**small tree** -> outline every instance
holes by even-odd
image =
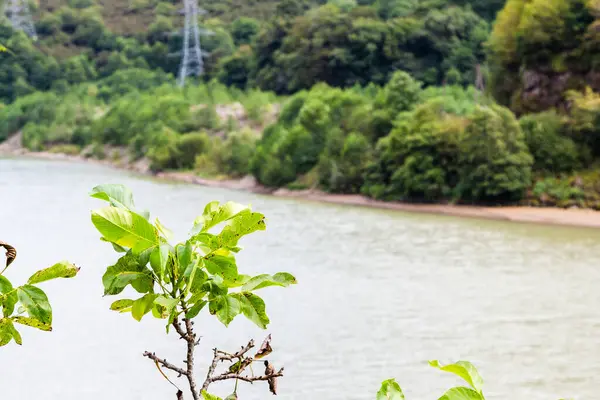
[[[35,285],[50,280],[60,278],[70,278],[75,276],[80,269],[72,264],[65,261],[56,264],[49,268],[38,271],[29,278],[26,284],[15,288],[9,280],[3,275],[15,259],[17,254],[16,249],[7,243],[0,241],[0,247],[6,249],[6,265],[0,272],[0,308],[2,312],[0,319],[0,347],[6,345],[14,340],[18,345],[22,345],[22,339],[14,324],[15,323],[35,328],[44,331],[52,331],[52,308],[44,291]]]
[[[234,255],[242,249],[237,245],[241,238],[256,231],[265,230],[265,217],[245,206],[230,202],[223,205],[213,201],[206,206],[202,215],[196,219],[191,234],[187,240],[174,246],[168,243],[172,233],[157,220],[150,222],[148,213],[136,211],[131,191],[121,185],[103,185],[93,189],[91,196],[109,202],[110,206],[92,211],[92,222],[102,235],[102,240],[111,243],[114,249],[122,255],[114,265],[108,267],[103,277],[105,295],[119,295],[129,285],[143,296],[137,299],[121,299],[114,302],[110,309],[123,313],[128,312],[139,322],[148,312],[157,318],[166,320],[167,334],[172,327],[185,344],[186,359],[183,367],[177,366],[151,352],[145,352],[144,356],[153,361],[164,377],[164,368],[186,378],[193,399],[220,399],[206,392],[211,383],[226,380],[236,381],[233,393],[226,399],[237,399],[237,382],[268,381],[271,393],[276,394],[276,378],[283,376],[283,368],[276,370],[270,362],[264,359],[272,351],[270,334],[254,355],[249,355],[254,345],[253,340],[233,354],[214,349],[214,357],[204,381],[201,385],[195,375],[194,351],[199,342],[193,321],[204,308],[227,326],[237,315],[242,314],[264,330],[269,323],[264,302],[254,291],[271,286],[286,287],[297,282],[289,273],[265,274],[252,277],[239,273]],[[265,363],[265,373],[261,375],[248,374],[251,364],[259,360]],[[215,371],[221,362],[230,362],[229,368],[220,374]],[[219,233],[208,232],[219,225],[223,225]],[[182,399],[184,394],[178,387],[177,398]]]

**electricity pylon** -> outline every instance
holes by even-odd
[[[34,40],[38,39],[28,3],[28,0],[6,0],[4,11],[4,14],[15,30],[21,30]]]
[[[187,76],[200,76],[204,71],[204,67],[203,56],[207,54],[201,50],[200,36],[213,34],[212,32],[200,29],[198,25],[198,16],[205,11],[198,8],[197,0],[184,0],[184,5],[185,21],[183,33],[183,40],[182,59],[180,67],[179,78],[178,82],[180,86],[184,86]]]

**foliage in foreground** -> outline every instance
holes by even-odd
[[[483,384],[483,380],[474,365],[467,361],[459,361],[455,363],[446,365],[442,365],[436,360],[429,362],[429,365],[440,370],[454,374],[463,379],[469,386],[460,386],[451,388],[442,395],[438,400],[485,400],[482,389]],[[377,396],[377,400],[404,400],[404,395],[398,383],[394,379],[390,379],[383,382]]]
[[[453,374],[461,378],[467,385],[453,387],[447,390],[438,400],[486,400],[483,391],[483,380],[476,367],[471,363],[467,361],[459,361],[451,364],[443,365],[437,360],[429,361],[430,366],[439,370]],[[389,379],[382,382],[381,388],[377,394],[376,400],[404,400],[405,397],[401,388],[395,379]]]
[[[52,309],[46,294],[37,285],[43,282],[59,278],[72,278],[78,273],[79,268],[69,262],[63,261],[33,274],[24,285],[16,287],[3,275],[15,259],[17,254],[14,247],[0,240],[0,247],[6,248],[6,265],[0,272],[0,306],[2,313],[0,320],[0,346],[4,346],[14,340],[18,345],[22,345],[22,338],[14,324],[19,324],[45,331],[52,331]]]
[[[204,213],[195,220],[190,236],[183,242],[173,245],[169,243],[172,233],[157,219],[151,222],[149,214],[135,209],[132,193],[123,185],[102,185],[93,189],[91,196],[108,202],[109,206],[92,211],[92,222],[102,236],[102,240],[111,243],[115,251],[121,254],[116,263],[108,267],[103,277],[104,293],[111,296],[122,294],[129,285],[142,296],[138,298],[120,298],[111,305],[112,310],[122,313],[129,313],[139,322],[149,312],[156,318],[165,320],[167,333],[173,328],[186,344],[187,356],[184,369],[177,367],[149,352],[143,354],[154,361],[159,369],[163,367],[187,378],[193,398],[198,400],[201,390],[205,399],[217,398],[204,393],[212,382],[231,379],[236,381],[232,396],[236,395],[238,380],[251,382],[263,380],[269,382],[270,390],[276,392],[276,378],[283,375],[283,368],[276,372],[272,364],[263,358],[272,351],[269,336],[254,356],[245,355],[255,345],[252,341],[242,350],[232,354],[215,350],[215,358],[205,382],[200,388],[194,375],[194,350],[198,342],[193,324],[196,317],[205,310],[227,326],[240,313],[264,330],[269,323],[265,302],[255,292],[261,289],[274,286],[286,287],[297,282],[290,273],[262,274],[253,277],[239,273],[235,256],[241,249],[238,242],[246,235],[266,229],[265,216],[241,204],[212,202],[205,206]],[[261,376],[247,376],[244,371],[258,359],[265,363],[265,374]],[[233,362],[229,370],[221,374],[215,374],[215,367],[220,360]]]

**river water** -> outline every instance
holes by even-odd
[[[118,258],[108,245],[100,241],[90,221],[90,210],[102,204],[86,195],[93,186],[102,183],[124,183],[133,189],[137,205],[148,209],[183,238],[206,202],[213,200],[246,202],[268,216],[268,230],[246,238],[238,263],[242,273],[289,271],[296,275],[300,284],[287,289],[269,288],[262,291],[272,323],[267,332],[273,334],[274,365],[285,365],[286,375],[279,384],[280,399],[374,399],[381,380],[395,376],[409,399],[436,399],[457,380],[427,366],[427,360],[470,360],[478,366],[485,380],[484,391],[489,399],[597,399],[600,370],[600,232],[589,230],[402,213],[277,198],[227,190],[155,181],[100,166],[20,158],[0,160],[0,239],[15,245],[20,255],[6,275],[15,283],[25,280],[35,270],[66,258],[83,268],[77,279],[44,283],[54,309],[54,333],[22,329],[24,346],[11,345],[0,349],[0,399],[91,400],[175,399],[174,390],[140,354],[147,349],[175,362],[184,358],[178,339],[164,336],[163,322],[150,317],[140,322],[108,310],[113,298],[103,298],[101,279],[104,269]],[[203,337],[199,350],[199,377],[204,375],[213,346],[234,350],[251,337],[260,341],[267,334],[239,316],[227,330],[208,314],[197,321]],[[256,400],[270,397],[264,384],[241,388],[240,399]],[[216,394],[227,396],[231,384],[214,387]]]

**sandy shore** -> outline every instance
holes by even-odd
[[[595,228],[600,228],[600,212],[587,209],[572,209],[521,207],[486,207],[455,205],[432,205],[377,201],[360,195],[347,195],[331,194],[313,190],[293,191],[285,189],[272,190],[257,184],[251,176],[238,180],[216,180],[201,178],[191,173],[181,172],[166,172],[155,174],[151,173],[139,165],[120,166],[110,162],[83,158],[84,157],[41,152],[37,153],[25,152],[20,148],[18,152],[12,151],[7,151],[0,146],[0,155],[22,156],[58,160],[64,160],[76,162],[100,164],[115,168],[127,170],[161,179],[205,186],[226,188],[236,190],[241,190],[280,197],[299,198],[315,201],[338,204],[396,210],[407,212],[435,214],[442,215],[543,224]]]

